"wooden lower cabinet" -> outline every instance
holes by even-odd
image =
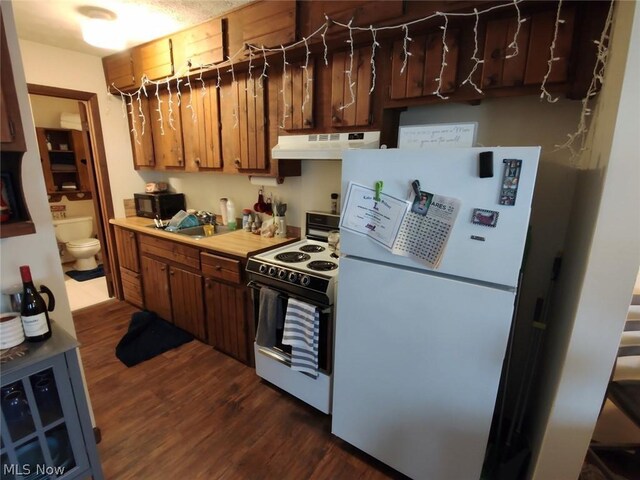
[[[172,313],[173,323],[184,330],[189,332],[202,341],[206,341],[205,319],[202,288],[202,276],[171,265],[169,269],[170,291],[172,307]]]
[[[169,270],[167,264],[165,263],[143,255],[141,259],[143,282],[143,288],[145,300],[145,305],[147,309],[154,312],[162,318],[173,323],[171,304],[169,277]]]
[[[144,300],[142,288],[141,274],[127,269],[128,268],[121,267],[120,272],[122,284],[122,290],[123,296],[126,301],[139,308],[144,309]]]
[[[247,311],[248,294],[244,285],[239,286],[217,281],[210,278],[205,278],[205,302],[207,306],[206,316],[208,335],[208,342],[217,349],[247,364],[251,364],[251,359],[248,336]]]

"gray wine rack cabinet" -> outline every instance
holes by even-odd
[[[0,455],[1,461],[0,478],[8,480],[57,479],[71,480],[91,477],[95,480],[104,479],[97,450],[77,354],[78,342],[52,321],[52,337],[41,343],[26,344],[29,349],[24,356],[12,359],[1,365],[1,400],[2,404]]]

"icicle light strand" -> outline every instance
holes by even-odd
[[[376,39],[376,31],[371,24],[370,28],[372,36],[372,51],[370,60],[372,72],[372,83],[371,87],[369,91],[369,96],[373,93],[376,83],[376,73],[375,56],[376,48],[380,46]]]
[[[436,91],[433,93],[437,96],[442,99],[447,99],[450,97],[441,95],[444,70],[447,65],[446,61],[446,57],[448,52],[448,47],[446,43],[446,38],[448,26],[448,17],[443,14],[445,21],[444,26],[442,26],[442,53],[441,66],[439,74],[437,81],[438,82]]]
[[[471,59],[475,62],[470,72],[466,78],[461,84],[462,86],[468,83],[480,94],[483,94],[483,92],[473,80],[473,76],[477,69],[479,65],[485,61],[481,60],[477,57],[478,51],[478,31],[479,17],[477,9],[474,8],[475,17],[474,32],[474,50]]]
[[[527,20],[521,18],[521,14],[517,0],[514,0],[514,6],[516,10],[517,14],[516,22],[517,22],[516,28],[512,42],[508,46],[512,51],[511,53],[505,56],[506,59],[513,58],[519,55],[519,51],[518,38],[521,27],[521,24]]]
[[[339,107],[339,110],[344,110],[352,105],[356,104],[355,87],[356,84],[353,80],[354,47],[353,36],[353,29],[350,27],[353,21],[353,17],[348,24],[349,32],[349,39],[345,41],[350,45],[349,56],[349,68],[345,72],[349,88],[350,96],[350,102]]]
[[[548,69],[541,84],[541,90],[540,99],[546,99],[549,103],[554,103],[558,101],[558,97],[553,97],[546,89],[546,83],[552,71],[553,63],[561,59],[555,56],[555,52],[556,42],[558,35],[559,24],[565,22],[560,17],[563,0],[559,0],[557,9],[553,39],[549,48]]]
[[[282,95],[283,105],[283,111],[282,120],[280,128],[285,129],[286,127],[286,120],[289,116],[289,106],[287,102],[286,94],[287,74],[287,67],[288,63],[286,59],[286,51],[285,47],[281,45],[281,49],[283,56],[282,87],[280,91]]]
[[[400,74],[402,75],[406,68],[409,56],[411,56],[411,52],[409,52],[408,43],[413,40],[409,36],[408,24],[402,26],[405,33],[403,40],[403,59],[402,66],[400,70]]]
[[[307,39],[303,37],[303,39],[305,46],[305,62],[303,66],[302,66],[304,78],[305,88],[305,93],[301,108],[302,116],[304,117],[305,108],[310,99],[311,78],[309,74],[308,69],[310,57],[310,52],[308,44]]]

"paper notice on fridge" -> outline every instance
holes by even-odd
[[[348,188],[343,212],[341,218],[341,228],[359,234],[365,235],[390,250],[392,249],[402,223],[412,203],[380,192],[380,201],[375,201],[375,190],[350,181]]]
[[[436,269],[440,263],[461,204],[459,200],[453,198],[421,191],[419,195],[414,195],[410,210],[404,218],[391,251],[395,254],[411,258],[431,268]]]

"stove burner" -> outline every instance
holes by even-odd
[[[304,253],[289,251],[291,252],[284,252],[276,255],[274,259],[288,263],[295,263],[307,261],[311,258],[308,254]]]
[[[321,252],[325,250],[325,247],[324,247],[320,245],[308,244],[309,245],[304,245],[299,248],[300,251],[311,253],[317,253]]]
[[[329,271],[338,268],[338,266],[336,263],[328,261],[311,261],[307,266],[309,269],[317,271]]]

